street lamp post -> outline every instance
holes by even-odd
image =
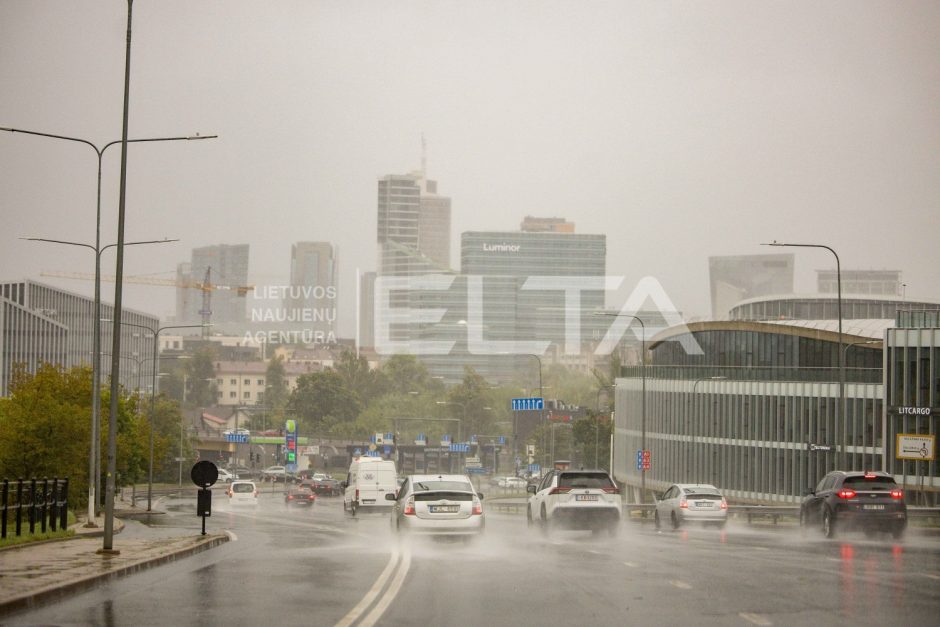
[[[620,312],[616,313],[596,312],[594,315],[606,316],[618,318],[623,317],[631,318],[640,324],[642,333],[641,342],[641,447],[641,451],[646,452],[646,376],[647,358],[645,344],[645,340],[646,334],[644,321],[637,316]],[[646,491],[646,473],[645,469],[641,469],[641,493],[640,500],[644,502]]]
[[[0,131],[25,134],[80,143],[89,146],[95,151],[97,159],[96,237],[94,246],[70,242],[57,242],[88,247],[96,252],[95,269],[93,343],[94,352],[92,363],[93,376],[92,391],[92,420],[90,456],[90,473],[93,460],[97,458],[98,438],[101,409],[100,405],[101,363],[100,339],[101,295],[101,276],[100,255],[106,249],[117,244],[100,247],[102,161],[104,153],[109,147],[124,142],[130,143],[214,139],[217,135],[167,137],[118,140],[108,142],[100,148],[92,142],[84,139],[16,128],[0,127]],[[89,477],[89,504],[96,503],[95,486],[96,482]],[[94,506],[90,504],[87,527],[95,527]],[[145,242],[125,243],[124,245],[140,244]],[[42,240],[35,238],[39,241],[57,241],[55,240]]]
[[[154,402],[157,389],[156,385],[157,371],[157,358],[159,351],[158,339],[161,332],[170,329],[193,328],[202,328],[208,325],[172,325],[154,328],[134,323],[120,322],[120,324],[127,326],[132,326],[150,331],[154,337],[153,350],[153,358],[155,362],[152,372],[152,384],[149,423],[150,432],[149,439],[149,462],[148,479],[147,502],[147,512],[151,511],[152,505],[152,491],[154,456]]]
[[[97,474],[95,476],[98,454],[98,432],[100,420],[100,376],[101,372],[100,327],[100,261],[102,253],[109,248],[116,247],[117,243],[100,247],[100,235],[96,233],[96,242],[94,246],[86,243],[35,237],[19,238],[25,240],[75,246],[87,248],[95,252],[96,266],[93,333],[92,368],[92,399],[91,444],[89,454],[88,520],[85,527],[96,527],[95,518]],[[171,243],[180,240],[174,239],[125,242],[124,246],[135,245]],[[100,218],[100,152],[99,154],[99,222]]]
[[[837,266],[837,302],[839,346],[839,381],[840,411],[842,438],[838,459],[839,465],[844,466],[846,458],[847,441],[845,395],[845,353],[843,349],[843,320],[840,258],[834,249],[826,245],[820,244],[808,244],[782,243],[775,241],[768,244],[761,244],[766,246],[789,247],[822,248],[832,253],[835,258]]]

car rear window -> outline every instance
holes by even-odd
[[[414,497],[416,501],[437,501],[441,500],[456,501],[472,501],[473,495],[467,492],[458,492],[434,491],[432,492],[415,493]]]
[[[890,491],[896,489],[897,485],[894,479],[890,477],[876,476],[869,478],[862,476],[849,476],[844,479],[843,487],[851,488],[857,490]]]
[[[559,478],[558,487],[573,488],[604,488],[615,487],[610,478],[606,473],[576,472],[566,472],[560,474]]]
[[[255,488],[252,484],[242,483],[236,483],[232,485],[232,491],[236,493],[248,493],[253,492]]]
[[[451,481],[422,481],[414,483],[413,489],[415,493],[434,491],[461,491],[472,492],[472,487],[469,482]]]
[[[700,500],[721,500],[722,496],[718,494],[713,492],[711,493],[690,493],[687,495],[689,499]]]
[[[713,488],[685,488],[684,491],[687,496],[697,498],[711,498],[720,499],[721,495]]]

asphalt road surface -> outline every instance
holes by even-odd
[[[279,495],[265,494],[259,507],[230,508],[217,492],[208,529],[229,531],[235,540],[220,547],[107,584],[41,609],[7,617],[7,624],[170,625],[402,625],[561,625],[875,625],[934,624],[940,611],[940,539],[911,532],[902,542],[851,534],[832,542],[815,533],[803,538],[796,529],[752,527],[731,522],[725,531],[695,528],[658,532],[650,526],[627,524],[617,539],[583,532],[559,532],[548,536],[527,528],[524,516],[489,514],[485,537],[472,543],[393,538],[386,516],[347,517],[339,499],[320,498],[313,508],[286,509]],[[199,533],[194,500],[167,501],[168,514],[160,522],[175,533]],[[147,533],[146,529],[132,528],[130,533]]]

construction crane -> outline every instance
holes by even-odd
[[[211,283],[211,267],[207,267],[203,282],[181,281],[173,279],[165,279],[149,276],[123,276],[123,283],[151,285],[197,289],[202,290],[202,301],[199,313],[202,319],[202,335],[204,339],[208,339],[211,316],[211,293],[216,290],[225,290],[234,291],[238,297],[245,297],[255,286],[236,286],[215,284]],[[94,280],[96,276],[92,273],[57,271],[41,271],[40,276],[82,280]],[[108,282],[114,282],[116,276],[101,274],[101,281]]]

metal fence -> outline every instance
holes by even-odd
[[[40,534],[48,530],[67,529],[67,524],[69,478],[14,480],[3,479],[0,488],[0,538],[4,539],[11,535],[20,536],[24,534],[24,521],[29,534],[34,534],[38,525]]]

